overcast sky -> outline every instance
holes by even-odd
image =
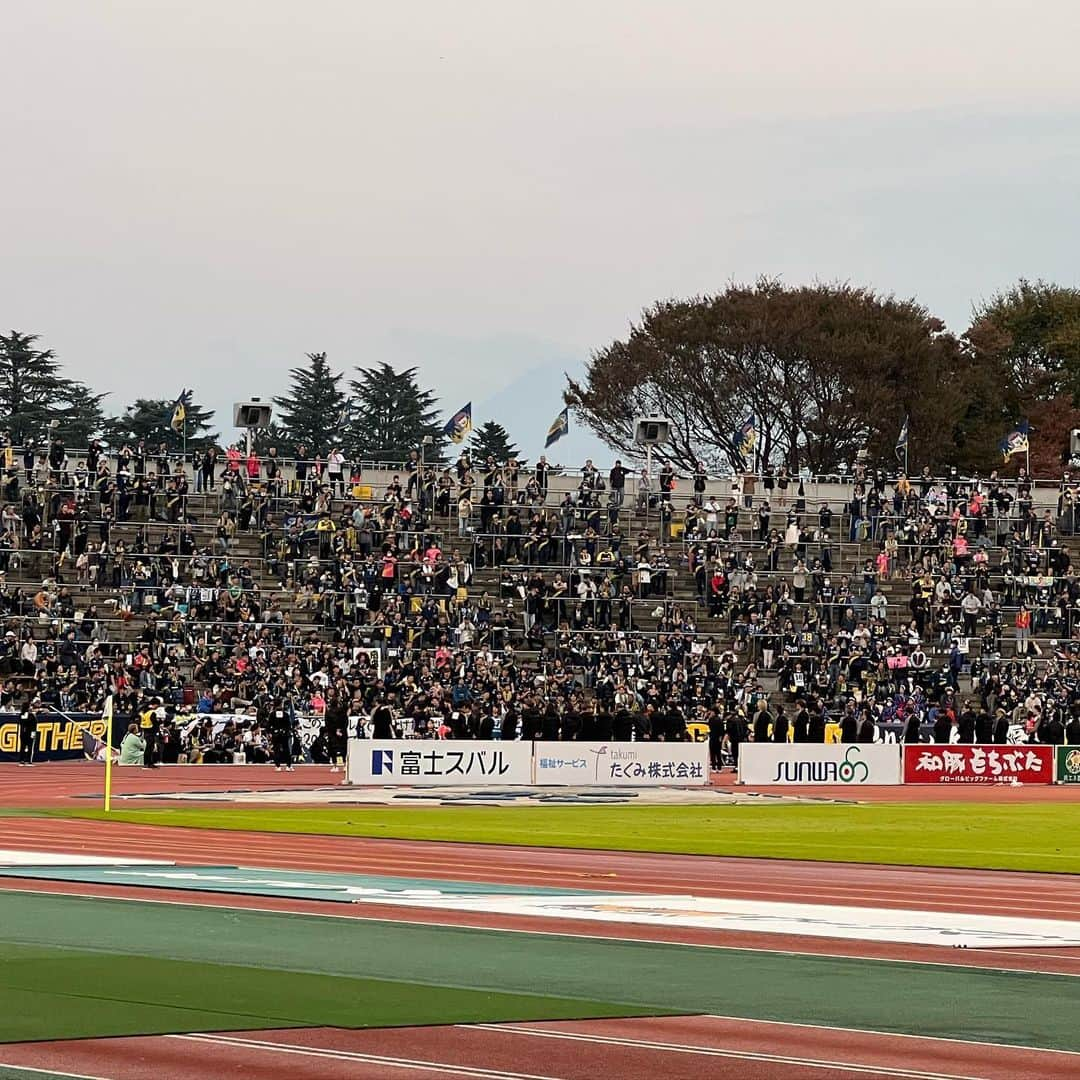
[[[0,234],[0,326],[40,334],[73,375],[109,392],[116,412],[136,396],[171,397],[184,385],[222,412],[238,397],[279,394],[305,351],[325,350],[338,369],[378,362],[418,366],[449,414],[471,398],[477,423],[495,416],[532,457],[559,405],[563,371],[579,372],[590,351],[619,335],[656,298],[703,293],[766,273],[792,282],[843,279],[918,298],[960,330],[974,302],[1026,275],[1076,284],[1080,235],[1076,203],[1080,184],[1080,6],[1072,0],[776,0],[761,3],[595,0],[370,3],[363,0],[5,0],[0,74],[3,230]],[[559,445],[558,459],[575,463],[596,445],[579,433]]]

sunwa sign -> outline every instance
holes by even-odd
[[[816,744],[794,743],[745,743],[740,746],[738,774],[739,783],[762,785],[832,785],[836,786],[895,785],[901,783],[901,764],[900,747],[895,744]]]

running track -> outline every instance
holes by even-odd
[[[28,1066],[74,1076],[127,1080],[154,1074],[160,1080],[204,1080],[207,1060],[215,1061],[215,1075],[296,1078],[468,1077],[513,1080],[576,1080],[587,1077],[757,1077],[768,1080],[892,1077],[998,1080],[1080,1075],[1080,1055],[713,1017],[682,1018],[368,1031],[325,1030],[213,1034],[4,1046],[0,1050],[0,1065]],[[1080,879],[1070,876],[617,853],[230,832],[23,818],[17,831],[6,828],[2,847],[147,857],[194,863],[236,862],[244,865],[649,892],[691,892],[699,895],[1031,915],[1034,896],[1040,916],[1080,920]],[[563,921],[559,933],[805,953],[1080,975],[1080,950],[968,950],[960,961],[955,951],[942,948],[645,926]],[[551,920],[366,906],[360,914],[352,906],[279,898],[231,896],[9,879],[0,888],[314,913],[345,917],[477,926],[510,931],[552,933]],[[100,784],[100,775],[80,766],[54,766],[35,771],[0,768],[8,805],[63,803]],[[331,780],[321,773],[253,776],[250,766],[226,779],[221,767],[134,775],[124,788],[221,790],[230,786],[294,787]]]

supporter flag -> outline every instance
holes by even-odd
[[[752,412],[734,432],[734,442],[735,448],[745,466],[752,455],[756,445],[758,433],[755,416]]]
[[[898,461],[903,462],[908,449],[909,437],[909,416],[905,416],[897,441],[895,448],[895,453]]]
[[[1020,420],[1015,429],[1011,431],[1000,441],[999,446],[1005,462],[1009,461],[1014,454],[1029,452],[1029,425],[1027,420]]]
[[[318,537],[320,516],[316,514],[295,514],[284,517],[283,526],[288,535],[295,529],[297,539],[301,541],[308,541]]]
[[[444,427],[443,434],[455,444],[460,444],[472,429],[472,415],[471,402],[469,402],[451,417]]]
[[[335,418],[334,423],[334,428],[339,429],[343,428],[350,422],[352,411],[352,402],[350,398],[345,403]]]
[[[546,438],[545,445],[545,449],[550,447],[561,438],[568,434],[569,427],[568,408],[564,408],[553,421],[549,427]]]
[[[186,423],[186,410],[191,400],[191,391],[187,390],[183,390],[174,403],[172,408],[169,426],[175,433],[180,434],[184,431]]]

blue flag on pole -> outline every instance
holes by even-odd
[[[745,466],[748,462],[756,445],[758,434],[755,415],[751,413],[737,429],[734,435],[734,445]]]
[[[545,449],[549,448],[557,441],[568,433],[569,427],[568,412],[568,408],[564,408],[553,421],[549,427],[546,438],[545,445]]]
[[[184,430],[186,423],[186,410],[191,400],[191,391],[184,389],[174,403],[172,408],[169,425],[172,430],[177,434],[181,434]]]
[[[460,444],[472,429],[472,418],[471,401],[455,413],[446,424],[442,433],[453,443]]]
[[[1008,462],[1015,453],[1026,453],[1029,449],[1029,424],[1027,420],[1020,420],[1014,429],[1007,434],[999,443],[999,448],[1002,453],[1004,462]]]
[[[909,437],[909,416],[905,416],[897,441],[895,448],[895,453],[898,461],[903,462],[908,447]]]

